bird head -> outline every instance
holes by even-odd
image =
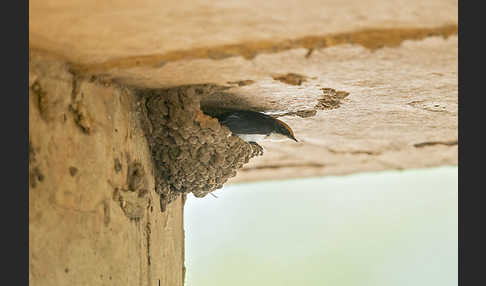
[[[291,139],[297,142],[299,141],[296,139],[292,130],[287,124],[280,120],[276,119],[275,120],[275,130],[271,133],[276,133],[270,135],[274,137],[277,136],[283,136],[287,138]]]

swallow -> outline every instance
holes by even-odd
[[[259,155],[263,155],[263,148],[257,143],[263,141],[283,141],[289,139],[299,142],[297,141],[291,128],[284,122],[266,114],[258,112],[245,110],[230,110],[223,113],[213,116],[216,117],[221,124],[229,128],[233,135],[237,136],[252,145],[256,145],[259,150]]]

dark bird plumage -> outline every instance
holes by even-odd
[[[259,112],[244,110],[230,110],[215,116],[221,124],[229,128],[232,133],[238,136],[243,135],[263,135],[268,136],[272,134],[279,134],[298,142],[293,133],[292,129],[285,123],[271,116]],[[247,140],[249,142],[253,142],[255,141]]]

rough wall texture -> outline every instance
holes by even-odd
[[[272,142],[261,144],[267,151],[265,155],[249,162],[232,182],[328,175],[340,175],[363,171],[396,170],[457,164],[458,137],[457,36],[446,38],[433,37],[420,41],[406,41],[398,48],[387,48],[371,51],[352,45],[322,49],[303,61],[306,51],[296,50],[278,54],[259,57],[252,62],[254,68],[299,73],[308,79],[300,85],[291,85],[266,77],[251,85],[234,88],[242,100],[283,116],[278,118],[292,126],[300,143],[284,142],[276,144]],[[250,100],[250,94],[259,94]]]
[[[148,65],[156,67],[175,60],[191,60],[203,58],[218,59],[237,54],[250,58],[261,51],[276,52],[291,48],[308,47],[314,42],[327,46],[351,40],[364,41],[373,46],[380,45],[383,39],[388,43],[397,43],[401,37],[400,30],[407,29],[409,35],[427,35],[450,25],[457,26],[457,0],[431,0],[427,1],[409,0],[303,0],[299,1],[281,0],[262,1],[258,0],[231,1],[221,0],[139,0],[136,5],[131,0],[119,0],[100,3],[95,0],[72,0],[68,2],[59,0],[31,0],[29,4],[30,44],[34,46],[64,55],[71,61],[84,64],[95,65],[101,69],[134,67]],[[314,40],[326,37],[330,39],[323,42]],[[356,33],[366,29],[371,33]],[[384,37],[382,31],[389,31],[388,35]],[[355,38],[349,34],[362,35]]]
[[[160,210],[158,194],[154,193],[154,183],[150,153],[137,116],[136,98],[126,89],[116,86],[74,77],[67,70],[65,64],[48,58],[31,55],[29,78],[30,91],[29,96],[29,158],[30,162],[29,175],[29,285],[157,285],[159,278],[162,285],[182,285],[184,273],[183,204],[181,197],[177,198],[163,214]]]
[[[201,198],[221,186],[240,168],[258,153],[258,149],[231,135],[229,130],[200,110],[200,99],[221,88],[214,86],[189,86],[167,89],[150,90],[129,88],[101,81],[95,77],[86,78],[73,73],[67,64],[42,54],[31,53],[29,81],[30,89],[29,177],[30,189],[30,272],[32,285],[95,285],[99,284],[126,285],[154,285],[160,280],[162,285],[181,285],[184,279],[182,213],[184,197],[189,193]]]
[[[247,161],[251,153],[239,141],[223,140],[227,132],[197,110],[193,120],[172,125],[193,103],[200,101],[202,109],[238,108],[268,112],[289,124],[300,142],[264,143],[265,155],[251,159],[228,183],[322,175],[337,175],[376,170],[415,168],[457,164],[457,0],[381,0],[227,1],[219,0],[157,1],[31,0],[29,4],[29,30],[30,50],[55,56],[56,60],[31,57],[29,122],[30,158],[30,273],[31,285],[158,285],[181,285],[183,281],[183,255],[182,198],[177,195],[192,191],[202,196],[234,175],[208,162],[226,162],[228,149],[236,150],[233,167]],[[186,168],[165,166],[168,161],[181,158],[196,140],[200,147],[213,140],[222,144],[217,148],[200,148],[190,156],[203,163]],[[204,92],[196,97],[185,87],[216,86],[216,92]],[[178,100],[180,104],[172,113],[157,118],[157,113],[165,114],[164,106]],[[131,93],[132,87],[155,90],[152,95]],[[160,135],[173,138],[155,146]],[[159,195],[172,204],[159,204]],[[165,180],[173,182],[173,189],[168,188]],[[67,72],[65,62],[77,76]],[[140,96],[154,100],[140,101]]]
[[[349,174],[354,172],[425,167],[457,163],[457,1],[446,0],[418,1],[392,0],[296,1],[209,1],[201,0],[179,1],[161,1],[144,0],[138,3],[135,12],[130,1],[121,0],[100,4],[96,1],[71,1],[67,3],[58,0],[42,1],[34,0],[29,3],[30,21],[30,44],[32,49],[48,51],[72,63],[72,69],[88,77],[93,75],[125,85],[157,89],[206,84],[222,87],[224,91],[201,98],[201,106],[243,108],[271,113],[290,125],[301,143],[261,144],[268,150],[265,155],[254,159],[231,182],[323,175]]]

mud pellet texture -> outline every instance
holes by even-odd
[[[215,190],[221,188],[228,179],[236,175],[236,171],[257,154],[256,150],[249,144],[236,137],[225,127],[220,125],[217,119],[204,114],[200,108],[200,99],[204,94],[204,89],[193,86],[187,86],[168,89],[144,91],[139,93],[145,106],[146,134],[152,154],[154,164],[156,184],[156,190],[161,196],[161,206],[170,203],[179,195],[192,193],[197,197],[203,197]]]

